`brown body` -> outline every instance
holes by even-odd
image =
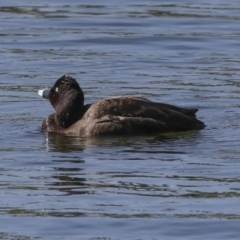
[[[94,104],[84,105],[79,103],[79,99],[74,105],[71,100],[68,106],[67,101],[66,86],[63,92],[59,92],[60,99],[51,100],[51,91],[56,88],[56,84],[60,88],[58,85],[65,83],[66,84],[70,77],[63,77],[58,80],[54,86],[50,92],[50,101],[55,108],[56,112],[43,121],[43,129],[49,132],[61,133],[62,134],[78,136],[95,136],[110,135],[143,134],[162,133],[170,131],[177,131],[198,130],[204,128],[204,123],[197,119],[195,115],[198,109],[186,109],[167,104],[152,102],[145,98],[129,96],[123,96],[107,99],[100,100]],[[74,92],[69,92],[71,99],[74,99],[74,94],[77,96]],[[64,106],[62,111],[60,106]]]

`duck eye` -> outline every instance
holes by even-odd
[[[57,86],[55,89],[55,92],[58,92],[59,90]]]

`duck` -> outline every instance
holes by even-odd
[[[42,89],[37,92],[42,97],[49,100],[55,112],[47,117],[42,123],[42,129],[49,133],[54,133],[72,136],[87,137],[99,136],[120,135],[153,134],[159,134],[168,132],[196,130],[200,130],[204,128],[205,124],[196,118],[196,113],[199,109],[191,108],[184,108],[164,103],[153,102],[144,97],[132,96],[126,95],[103,99],[91,104],[84,104],[84,94],[80,86],[76,80],[70,76],[64,75],[57,80],[51,89]]]

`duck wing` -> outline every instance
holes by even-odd
[[[167,127],[163,121],[150,118],[132,117],[125,117],[108,115],[103,117],[93,124],[89,129],[89,134],[87,132],[87,135],[92,135],[98,136],[103,135],[116,135],[137,134],[144,134],[165,132],[167,131]]]
[[[166,120],[168,117],[158,106],[154,106],[153,102],[149,101],[148,99],[137,97],[124,96],[122,97],[118,97],[107,99],[101,100],[91,106],[92,109],[95,114],[95,118],[100,118],[104,116],[109,115],[127,117],[137,117],[146,118],[159,119]]]
[[[196,118],[197,109],[187,109],[174,106],[169,104],[152,102],[145,98],[137,97],[124,96],[120,97],[102,100],[91,106],[99,110],[94,119],[98,119],[97,124],[122,122],[120,123],[124,124],[129,123],[133,132],[141,131],[145,132],[146,129],[150,131],[178,131],[200,129],[204,128],[204,124]]]

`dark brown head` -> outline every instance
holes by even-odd
[[[46,89],[38,91],[38,94],[44,98],[48,98],[55,111],[54,118],[57,125],[61,128],[67,128],[74,123],[79,120],[81,116],[84,103],[84,95],[79,85],[75,79],[69,76],[64,75],[56,81],[53,87],[49,90]]]

